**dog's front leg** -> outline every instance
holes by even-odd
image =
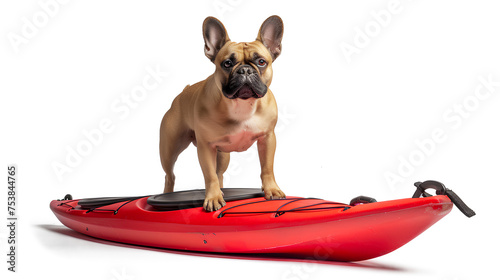
[[[214,211],[218,210],[226,204],[223,198],[223,194],[220,188],[218,177],[216,171],[216,164],[217,152],[215,148],[210,146],[208,142],[201,140],[203,141],[197,141],[197,148],[198,156],[201,168],[204,176],[205,182],[205,199],[203,207],[207,211]]]
[[[285,195],[278,186],[275,180],[273,168],[275,150],[276,148],[276,138],[273,130],[272,132],[260,138],[257,143],[260,162],[261,166],[261,170],[262,190],[264,191],[266,199],[276,199],[285,198]]]

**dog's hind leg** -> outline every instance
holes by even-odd
[[[186,131],[180,131],[179,127],[169,122],[168,112],[162,121],[160,132],[160,141],[159,145],[161,164],[166,174],[165,179],[164,193],[173,192],[175,181],[175,176],[173,171],[175,163],[180,153],[188,147],[192,140],[191,133]]]

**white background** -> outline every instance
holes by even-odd
[[[448,280],[477,279],[478,274],[495,276],[499,233],[497,208],[500,148],[500,87],[496,86],[480,100],[473,94],[481,86],[480,77],[500,82],[499,4],[494,1],[388,1],[337,1],[333,3],[314,1],[70,1],[50,7],[50,16],[42,7],[48,0],[3,2],[0,6],[0,65],[1,163],[6,181],[8,163],[18,165],[18,274],[7,272],[7,226],[0,226],[1,274],[13,279],[56,277],[67,279],[148,279],[152,277],[194,279],[236,278],[241,279],[439,279]],[[205,79],[215,68],[204,55],[201,25],[206,16],[215,16],[223,21],[233,41],[253,41],[262,22],[272,14],[281,15],[285,25],[282,54],[275,62],[272,89],[278,102],[280,117],[277,130],[278,143],[275,164],[276,180],[287,195],[309,196],[345,202],[361,194],[385,200],[412,196],[414,181],[432,179],[441,181],[461,196],[478,214],[469,220],[456,209],[434,226],[401,249],[380,258],[356,264],[302,262],[298,260],[240,259],[217,255],[197,255],[127,246],[85,238],[63,227],[48,208],[49,202],[70,193],[76,198],[154,194],[162,191],[164,176],[158,157],[158,132],[160,121],[173,99],[186,85]],[[233,155],[226,182],[228,187],[260,187],[258,159],[252,151]],[[203,188],[203,179],[193,145],[180,156],[176,169],[176,190]],[[53,164],[67,164],[68,151],[87,141],[83,132],[96,130],[102,120],[110,120],[113,128],[59,179]],[[112,109],[113,104],[123,106],[120,98],[129,96],[148,74],[147,67],[170,73],[154,90],[149,91],[126,116]],[[373,16],[388,10],[388,5],[396,5],[397,11],[381,25]],[[358,51],[347,58],[342,51],[341,44],[357,45]],[[0,192],[2,217],[6,217],[7,188]],[[400,182],[391,185],[384,176],[389,172],[400,177]],[[437,128],[444,136],[439,143],[428,140]],[[371,34],[363,44],[358,30],[366,30]],[[465,101],[467,109],[462,116],[455,112]],[[40,25],[25,35],[28,22]],[[25,39],[18,45],[12,42],[13,37]],[[427,143],[423,151],[416,142]]]

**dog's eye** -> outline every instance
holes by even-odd
[[[232,67],[233,66],[233,62],[232,61],[228,59],[229,60],[225,60],[223,63],[223,67],[228,68]]]
[[[264,59],[260,59],[257,61],[257,65],[260,67],[264,67],[268,64],[267,63]]]

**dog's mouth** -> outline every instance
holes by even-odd
[[[266,85],[262,82],[257,74],[245,75],[247,74],[232,74],[229,78],[228,82],[223,86],[222,91],[225,97],[231,99],[235,99],[237,98],[245,100],[251,98],[262,98],[266,94],[268,89]]]
[[[234,97],[235,98],[239,98],[245,100],[251,98],[258,98],[262,97],[253,90],[250,86],[245,84],[240,89],[235,92]]]
[[[227,94],[225,91],[224,95],[228,98],[231,99],[235,99],[237,98],[245,100],[251,98],[262,98],[265,94],[267,92],[262,93],[260,93],[251,86],[245,83],[240,87],[233,92],[233,94]],[[266,90],[267,91],[267,87]]]

